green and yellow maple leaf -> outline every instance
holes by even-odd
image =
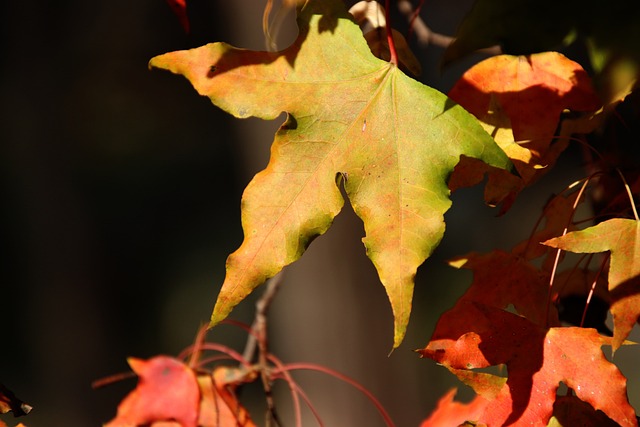
[[[404,336],[410,312],[416,270],[434,250],[443,236],[445,225],[443,216],[451,204],[446,180],[463,154],[501,168],[510,166],[509,160],[473,117],[442,94],[406,76],[393,64],[381,60],[372,55],[360,30],[339,0],[312,1],[301,10],[298,20],[300,35],[290,47],[280,52],[260,52],[238,49],[223,43],[215,43],[191,50],[168,53],[152,59],[150,65],[184,75],[201,95],[208,96],[214,104],[237,117],[273,119],[285,111],[289,117],[276,134],[267,168],[256,175],[244,191],[242,202],[243,244],[227,259],[227,273],[212,315],[212,325],[220,321],[255,288],[301,256],[312,239],[326,231],[344,203],[338,185],[341,181],[356,213],[363,221],[366,235],[363,241],[389,297],[395,319],[394,347],[398,346]]]

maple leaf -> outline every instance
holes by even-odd
[[[615,218],[582,230],[572,232],[562,236],[546,241],[542,244],[571,252],[584,253],[595,253],[607,251],[611,251],[611,259],[608,276],[608,287],[612,302],[610,310],[613,316],[614,326],[613,347],[614,351],[620,347],[640,317],[640,222],[635,220]]]
[[[240,118],[253,116],[272,120],[285,111],[289,117],[276,134],[267,168],[256,175],[244,191],[242,202],[243,244],[227,259],[227,274],[212,314],[212,326],[220,321],[257,286],[300,257],[312,239],[325,232],[342,207],[343,201],[337,182],[342,182],[356,214],[363,220],[366,236],[363,241],[389,297],[395,319],[394,348],[399,345],[405,333],[410,311],[416,270],[433,251],[442,238],[445,227],[443,215],[451,205],[446,180],[462,154],[480,159],[497,167],[509,167],[508,159],[472,116],[440,93],[409,78],[396,67],[373,56],[358,27],[339,1],[308,1],[298,19],[300,33],[293,45],[281,52],[259,52],[237,49],[223,43],[210,44],[193,50],[168,53],[152,59],[149,65],[185,75],[200,94],[208,96],[215,105]]]
[[[428,357],[443,365],[456,374],[465,382],[487,398],[487,390],[491,390],[493,397],[478,419],[490,425],[511,425],[546,426],[552,415],[557,390],[561,381],[573,390],[576,396],[623,426],[637,426],[635,414],[627,399],[626,379],[614,364],[610,363],[604,356],[600,347],[609,343],[610,339],[599,335],[595,330],[575,327],[543,329],[522,317],[502,310],[467,301],[461,301],[451,310],[445,313],[439,320],[431,340],[425,349],[419,351],[423,357]],[[501,377],[470,370],[505,364],[509,373],[503,388],[497,389]]]
[[[196,427],[198,419],[200,394],[197,378],[193,370],[178,360],[167,356],[157,356],[148,360],[129,358],[128,361],[132,369],[139,377],[138,386],[119,404],[116,418],[109,422],[105,427],[133,427],[163,421],[175,421],[182,427]]]
[[[579,64],[556,52],[544,52],[525,56],[498,55],[482,61],[466,71],[450,91],[449,96],[477,117],[512,161],[522,180],[511,183],[512,188],[501,188],[487,201],[494,203],[507,199],[504,210],[508,208],[514,197],[511,193],[516,193],[536,180],[551,167],[568,144],[568,138],[560,137],[554,143],[561,114],[566,110],[577,112],[594,112],[602,105],[591,85],[589,77]],[[504,186],[506,171],[498,171],[497,183],[490,182],[488,186]]]

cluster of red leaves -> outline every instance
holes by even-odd
[[[622,345],[640,316],[640,221],[619,218],[609,220],[584,230],[573,231],[573,217],[582,192],[575,192],[567,196],[556,196],[545,208],[545,225],[510,253],[496,251],[482,255],[473,253],[450,262],[453,266],[471,269],[474,273],[473,283],[452,309],[441,315],[430,342],[418,353],[443,365],[477,393],[474,400],[466,404],[453,401],[455,390],[448,392],[422,427],[457,426],[469,421],[475,425],[548,426],[553,418],[555,425],[638,426],[636,416],[628,401],[626,379],[614,364],[606,359],[601,349],[603,345],[612,346],[614,352]],[[449,183],[452,189],[480,180],[485,172],[490,172],[485,197],[493,204],[503,202],[503,212],[510,206],[521,189],[533,182],[553,164],[568,144],[570,134],[576,130],[575,122],[562,134],[561,117],[565,110],[594,113],[600,106],[586,74],[579,65],[554,52],[517,57],[502,55],[482,62],[468,71],[449,94],[476,116],[511,158],[519,176],[469,161],[460,164]],[[578,320],[579,327],[562,327],[555,303],[561,303],[563,298],[576,294],[589,304],[589,291],[606,304],[614,319],[613,338],[602,336],[594,329],[584,327],[585,316]],[[579,253],[611,252],[607,281],[601,280],[600,273],[575,266],[560,274],[556,273],[559,252],[548,247]],[[501,365],[504,376],[477,370]],[[556,396],[561,382],[569,388],[566,396]],[[604,313],[597,322],[598,330],[605,330]],[[530,262],[543,256],[540,268]]]
[[[551,417],[563,418],[567,412],[589,421],[586,425],[605,425],[613,421],[624,426],[637,426],[635,412],[628,402],[625,378],[613,363],[606,359],[601,349],[602,345],[613,345],[614,350],[619,347],[638,317],[637,282],[631,297],[619,299],[621,307],[611,306],[614,317],[614,339],[602,336],[594,329],[578,327],[561,327],[555,306],[548,303],[566,291],[572,277],[578,283],[582,277],[572,270],[562,278],[558,277],[550,299],[549,284],[551,271],[534,266],[528,261],[546,254],[548,260],[556,253],[528,241],[509,253],[498,251],[483,255],[473,254],[451,261],[452,265],[470,269],[474,272],[474,279],[470,287],[453,308],[441,316],[429,344],[418,352],[423,356],[434,360],[448,369],[476,391],[477,396],[469,405],[453,402],[454,391],[444,396],[435,412],[423,423],[422,427],[456,425],[468,420],[493,425],[524,425],[547,426]],[[639,279],[638,243],[635,237],[640,234],[625,227],[637,226],[637,220],[611,220],[586,230],[569,233],[562,237],[549,240],[546,244],[576,251],[582,250],[596,252],[611,249],[612,259],[609,276],[609,289],[616,289],[619,284]],[[547,225],[533,236],[539,238],[551,232],[563,218],[558,208],[576,196],[558,197],[549,204]],[[506,367],[507,377],[476,371],[483,368],[502,365]],[[560,381],[573,393],[556,399]],[[511,306],[516,313],[506,311]],[[564,208],[565,222],[568,210]]]

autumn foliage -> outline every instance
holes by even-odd
[[[243,243],[226,261],[226,276],[215,301],[210,328],[220,325],[248,295],[301,257],[314,239],[326,232],[347,201],[365,225],[364,247],[388,296],[394,319],[393,350],[402,344],[411,315],[415,273],[438,246],[445,233],[445,213],[452,207],[451,192],[483,182],[485,201],[503,215],[520,200],[522,191],[536,184],[567,154],[582,153],[584,179],[556,184],[536,224],[523,224],[531,236],[509,250],[462,254],[448,262],[453,268],[471,270],[474,280],[453,307],[443,313],[433,331],[426,331],[416,356],[436,362],[476,392],[471,402],[456,402],[454,389],[442,397],[432,414],[426,412],[421,427],[460,426],[638,426],[637,414],[629,402],[627,380],[616,365],[615,352],[625,345],[640,316],[640,222],[635,201],[640,190],[639,134],[625,137],[640,109],[635,89],[640,51],[634,43],[615,43],[604,28],[589,21],[598,9],[589,1],[566,22],[553,17],[554,30],[521,32],[530,26],[527,9],[545,8],[530,2],[478,0],[443,54],[446,65],[478,50],[497,46],[500,50],[469,68],[446,95],[405,74],[404,69],[418,73],[420,68],[401,33],[389,31],[380,20],[396,10],[396,2],[386,1],[375,26],[364,34],[341,0],[284,1],[283,8],[297,9],[298,38],[283,50],[250,51],[219,42],[153,57],[149,66],[184,76],[199,94],[236,118],[257,117],[271,121],[286,111],[287,117],[274,136],[269,164],[247,185],[242,198]],[[334,376],[366,394],[387,425],[394,425],[382,407],[362,386],[330,369],[306,364],[284,364],[267,350],[266,307],[252,327],[243,326],[256,349],[242,356],[218,343],[206,343],[203,333],[182,357],[129,358],[129,364],[138,379],[137,387],[122,401],[108,427],[182,427],[255,426],[236,391],[244,384],[257,381],[265,388],[269,421],[281,425],[269,389],[276,379],[286,382],[298,412],[302,401],[322,420],[290,374],[297,369],[310,369]],[[573,58],[557,51],[572,40],[582,41],[589,54]],[[188,33],[188,1],[168,1]],[[274,45],[270,14],[278,6],[267,1],[264,22],[268,48]],[[2,412],[18,410],[20,402],[7,391],[0,402]],[[638,30],[615,28],[621,39],[633,38]],[[203,351],[216,351],[217,357],[204,359]],[[423,2],[416,2],[412,26]],[[369,12],[363,8],[356,15],[364,20]]]

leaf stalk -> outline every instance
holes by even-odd
[[[398,56],[397,52],[393,38],[390,17],[390,0],[385,0],[385,8],[386,32],[388,44],[389,46],[390,58],[389,62],[397,66],[398,64]]]

